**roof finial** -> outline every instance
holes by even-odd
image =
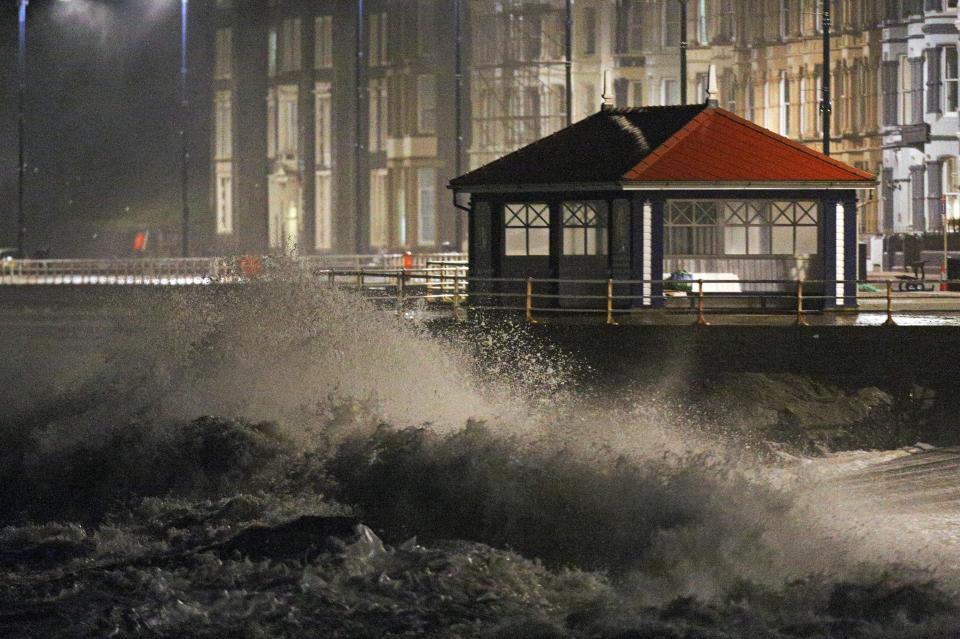
[[[602,98],[601,111],[607,111],[613,109],[613,99],[609,92],[609,69],[603,69],[602,94]]]
[[[715,108],[719,107],[719,92],[718,87],[716,66],[713,64],[709,64],[708,81],[706,105],[711,108]]]

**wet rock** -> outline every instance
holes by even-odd
[[[379,544],[379,539],[355,518],[336,516],[332,517],[304,516],[277,526],[257,526],[246,529],[227,541],[212,548],[220,557],[228,557],[236,554],[253,559],[301,559],[313,557],[323,552],[342,551],[352,541],[358,552],[369,552],[375,538]]]
[[[845,582],[834,585],[826,610],[827,614],[838,619],[856,619],[878,623],[886,623],[903,616],[913,623],[919,623],[941,614],[946,614],[956,610],[955,604],[932,583],[899,585],[882,582],[869,584],[861,584]]]
[[[92,554],[94,549],[91,543],[60,539],[53,539],[30,544],[15,548],[0,548],[0,566],[5,568],[28,567],[35,569],[60,565],[74,559],[86,557]]]

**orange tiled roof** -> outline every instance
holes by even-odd
[[[711,108],[703,111],[626,173],[622,178],[632,181],[701,181],[773,182],[788,181],[858,182],[875,180],[873,175],[829,157],[804,145],[772,132],[723,109]]]

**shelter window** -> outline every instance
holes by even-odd
[[[562,206],[563,220],[563,255],[607,255],[608,206],[606,201],[578,201],[576,202],[564,202]]]
[[[723,200],[691,201],[677,200],[668,202],[665,219],[666,252],[670,255],[718,256],[771,255],[805,256],[817,253],[818,223],[817,203],[812,201]]]
[[[549,243],[550,209],[547,203],[508,203],[504,205],[505,249],[505,256],[544,256],[549,255]]]

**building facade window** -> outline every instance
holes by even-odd
[[[329,15],[315,17],[315,38],[314,65],[316,69],[323,69],[332,68],[333,64],[333,17]]]
[[[632,97],[631,105],[637,107],[643,106],[645,103],[643,92],[643,83],[640,81],[632,81],[630,84]]]
[[[332,195],[332,174],[330,170],[325,169],[316,171],[315,180],[315,235],[314,242],[316,250],[327,251],[333,249],[333,218]]]
[[[912,66],[907,56],[904,55],[900,56],[899,92],[900,96],[898,107],[898,124],[904,125],[912,123],[912,88],[913,84],[912,75]]]
[[[277,154],[277,91],[275,87],[268,90],[267,103],[267,152],[268,158],[275,158]]]
[[[563,219],[563,254],[570,256],[584,256],[607,255],[607,237],[609,222],[608,206],[607,201],[586,201],[564,202],[561,207]]]
[[[298,99],[299,91],[297,85],[286,85],[279,88],[278,95],[278,106],[277,110],[278,116],[278,155],[288,158],[297,156],[299,148],[299,138]]]
[[[386,78],[370,80],[368,93],[369,105],[369,151],[374,152],[386,151],[386,142],[388,135],[388,91]]]
[[[597,11],[595,7],[586,7],[583,12],[583,21],[582,54],[591,56],[596,54],[597,32]]]
[[[421,74],[417,78],[418,122],[418,132],[422,134],[432,134],[436,133],[436,104],[437,100],[436,85],[436,77],[432,74]]]
[[[504,225],[505,235],[504,252],[506,256],[549,256],[549,244],[550,206],[545,203],[506,203],[504,207]]]
[[[778,119],[779,133],[785,136],[789,136],[790,132],[790,80],[786,71],[781,71],[779,75],[779,115]]]
[[[215,52],[215,80],[230,80],[232,77],[233,50],[232,52],[232,28],[224,28],[218,29],[216,33]]]
[[[217,234],[225,235],[233,233],[233,201],[232,158],[233,150],[232,93],[228,91],[217,91],[215,98],[215,146],[214,150],[215,170],[215,177],[214,181],[217,228]]]
[[[330,83],[315,83],[315,161],[317,166],[323,168],[330,168],[332,164],[332,95]]]
[[[709,26],[710,16],[708,12],[708,0],[698,0],[696,5],[697,35],[697,41],[700,45],[705,46],[709,45],[710,41]]]
[[[818,204],[812,201],[736,200],[669,200],[665,212],[665,250],[668,255],[711,256],[782,255],[804,257],[817,253],[818,229]]]
[[[616,53],[640,53],[643,48],[643,15],[644,7],[641,0],[623,0],[616,17],[617,32],[616,37]]]
[[[385,248],[389,245],[388,232],[388,169],[377,169],[370,172],[370,236],[369,240],[371,248]]]
[[[665,2],[663,5],[663,26],[661,46],[664,48],[671,48],[679,46],[680,38],[681,7],[679,2]]]
[[[436,21],[437,13],[437,7],[436,0],[418,0],[417,5],[417,35],[418,51],[421,56],[428,56],[432,55],[435,49],[435,45],[437,30],[437,25]]]
[[[417,200],[418,210],[418,244],[422,246],[436,244],[436,194],[437,172],[435,168],[427,167],[417,169],[417,190],[418,196]]]
[[[232,93],[228,91],[217,91],[215,99],[215,160],[228,160],[232,159],[233,142],[232,119]]]
[[[278,66],[278,32],[276,27],[271,27],[268,33],[268,40],[267,44],[268,50],[268,76],[273,77],[277,74]]]
[[[368,62],[369,66],[374,67],[382,66],[388,64],[388,52],[387,48],[388,34],[388,14],[385,12],[370,14],[368,21],[369,25],[368,36]]]
[[[943,111],[946,113],[958,112],[958,77],[958,50],[956,46],[947,46],[942,48],[943,54],[943,61],[942,65],[943,73]]]
[[[300,18],[289,18],[283,20],[281,25],[279,45],[279,70],[282,72],[293,72],[301,69],[302,44],[301,29],[302,24]]]
[[[668,78],[661,79],[661,105],[671,105],[679,103],[680,94],[678,81],[676,79]]]
[[[232,177],[232,170],[230,162],[218,162],[216,166],[216,176],[215,180],[216,190],[217,233],[221,235],[233,234]]]

